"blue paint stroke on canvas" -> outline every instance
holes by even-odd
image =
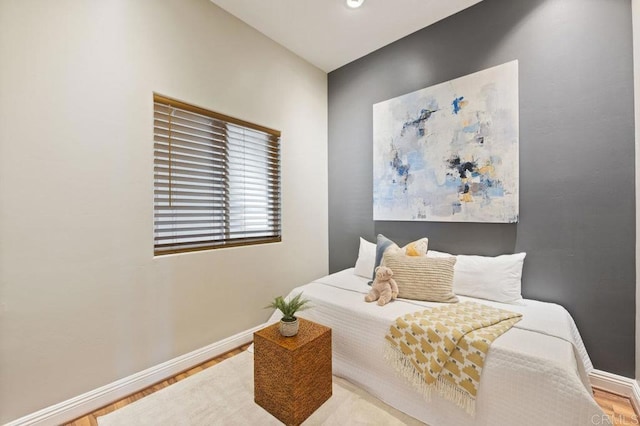
[[[405,193],[407,189],[407,184],[410,176],[409,173],[410,168],[410,164],[405,164],[399,157],[398,153],[396,152],[394,157],[391,163],[391,167],[396,171],[397,176],[393,179],[393,183],[401,182],[404,186]]]
[[[417,118],[408,121],[404,123],[400,135],[404,136],[407,129],[412,127],[416,129],[418,137],[422,137],[425,136],[425,126],[427,121],[437,110],[422,109],[419,113]]]
[[[519,185],[518,154],[518,106],[517,61],[499,66],[385,101],[374,105],[374,220],[416,220],[460,222],[517,222],[519,213],[518,190]],[[445,109],[438,105],[451,105]]]
[[[453,108],[453,112],[454,114],[458,114],[461,110],[464,105],[465,105],[463,96],[462,96],[454,99],[452,103]]]
[[[449,174],[459,183],[458,188],[459,201],[468,202],[474,201],[485,204],[490,204],[493,198],[505,196],[505,191],[501,181],[493,178],[495,167],[490,160],[487,164],[480,167],[476,161],[462,161],[457,155],[447,161],[449,168],[453,171]],[[455,202],[457,206],[461,203]]]

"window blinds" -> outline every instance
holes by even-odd
[[[229,117],[154,94],[154,253],[160,254],[281,241],[280,197],[280,132]]]

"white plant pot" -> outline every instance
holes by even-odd
[[[280,332],[282,336],[286,337],[290,337],[294,336],[298,333],[299,325],[298,319],[297,318],[293,321],[287,321],[281,320],[280,323]]]

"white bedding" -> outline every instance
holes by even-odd
[[[322,278],[292,290],[291,295],[304,291],[304,297],[311,300],[312,308],[298,313],[299,316],[331,327],[333,339],[333,373],[354,383],[390,405],[432,426],[462,426],[466,425],[507,426],[576,425],[606,424],[606,417],[592,397],[587,375],[593,368],[574,322],[566,310],[559,305],[524,299],[521,306],[464,297],[460,300],[470,300],[523,313],[523,319],[513,328],[495,340],[488,354],[477,397],[475,418],[471,416],[451,402],[435,394],[429,403],[404,379],[399,377],[383,357],[384,337],[392,321],[399,316],[438,304],[400,299],[381,307],[374,303],[364,303],[364,295],[369,291],[368,280],[355,275],[352,268]],[[280,316],[277,310],[271,318],[272,323],[278,320]]]

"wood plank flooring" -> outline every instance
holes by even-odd
[[[193,368],[147,388],[66,424],[65,426],[96,426],[98,417],[114,411],[170,385],[184,379],[216,364],[240,353],[248,348],[249,344],[247,344],[213,359],[199,365]],[[615,425],[625,426],[640,425],[640,418],[635,411],[629,399],[600,389],[594,388],[594,396],[596,401],[607,415],[612,419]]]
[[[640,425],[640,418],[636,412],[629,398],[611,393],[597,388],[593,388],[595,400],[603,410],[613,421],[615,425],[621,425],[625,426],[630,425]]]

